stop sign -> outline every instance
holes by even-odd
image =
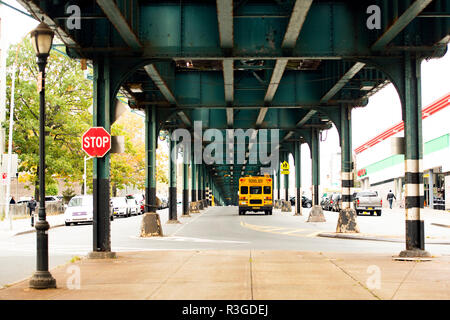
[[[82,148],[89,156],[94,157],[103,157],[111,148],[111,135],[102,127],[92,127],[83,134],[82,139]]]

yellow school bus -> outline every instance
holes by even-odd
[[[272,179],[268,176],[250,176],[246,177],[239,178],[239,215],[242,215],[249,211],[257,212],[262,211],[267,215],[272,215],[273,204],[273,200]]]

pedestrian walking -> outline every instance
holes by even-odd
[[[395,195],[392,192],[392,190],[389,190],[389,193],[387,195],[387,199],[389,203],[390,209],[392,209],[393,199],[396,199]]]
[[[34,227],[34,212],[36,208],[37,204],[33,196],[29,202],[28,202],[27,206],[30,210],[31,222],[31,226]]]
[[[16,204],[16,202],[13,196],[10,201],[10,204]]]

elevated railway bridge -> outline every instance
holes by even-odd
[[[252,159],[252,148],[264,146],[271,155],[277,155],[277,162],[267,173],[279,176],[279,163],[293,154],[296,170],[297,201],[300,196],[300,145],[305,142],[311,150],[312,168],[313,204],[319,205],[319,138],[322,131],[336,125],[340,137],[343,207],[350,208],[353,179],[351,132],[352,108],[367,106],[368,98],[390,82],[394,85],[400,98],[405,131],[406,251],[420,255],[424,250],[424,225],[420,214],[423,203],[421,88],[421,60],[444,56],[450,37],[450,0],[363,0],[359,1],[283,0],[221,0],[213,1],[191,0],[164,1],[154,0],[85,0],[81,1],[35,0],[18,0],[35,18],[46,23],[64,43],[71,58],[92,60],[94,71],[94,101],[93,124],[109,131],[116,111],[115,99],[119,91],[128,98],[130,107],[146,111],[146,206],[150,212],[156,209],[155,151],[160,130],[170,130],[173,148],[180,132],[196,137],[195,125],[200,125],[200,137],[210,129],[215,129],[214,134],[223,136],[224,140],[214,140],[216,150],[211,154],[222,161],[205,162],[201,154],[209,145],[206,140],[199,149],[184,147],[183,214],[187,213],[189,201],[205,201],[207,189],[211,191],[219,205],[235,204],[239,178],[246,175],[258,174],[268,166],[259,159]],[[110,252],[109,192],[110,155],[94,159],[94,252]],[[170,218],[176,220],[176,165],[170,161]],[[225,141],[230,129],[253,129],[243,143],[236,140]],[[260,136],[268,128],[268,139],[251,140]],[[244,161],[238,161],[239,151],[245,150]],[[271,142],[278,144],[271,150]],[[193,194],[188,195],[189,184]]]

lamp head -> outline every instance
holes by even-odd
[[[31,32],[31,38],[33,47],[36,53],[36,56],[39,57],[48,56],[51,49],[54,33],[43,21]]]

